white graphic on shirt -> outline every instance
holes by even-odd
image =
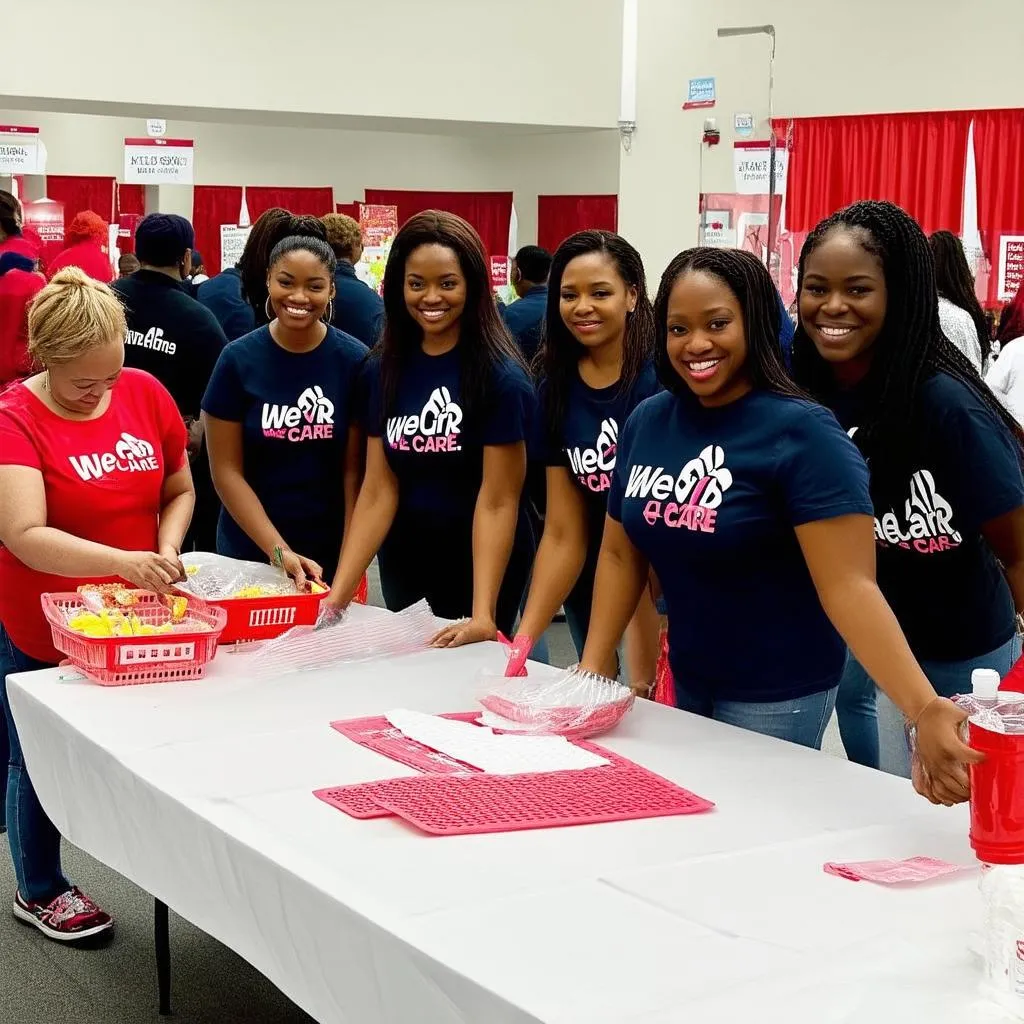
[[[161,468],[152,443],[123,431],[112,452],[97,452],[75,456],[69,456],[69,462],[83,481],[98,480],[109,474],[116,472],[123,473],[156,471]]]
[[[720,445],[709,445],[695,458],[687,462],[675,477],[662,466],[638,465],[630,466],[624,498],[648,499],[644,511],[644,518],[651,527],[660,521],[671,527],[682,527],[693,531],[714,532],[718,509],[721,505],[726,491],[733,485],[732,472],[725,465],[725,451]]]
[[[581,486],[593,492],[600,493],[608,490],[611,485],[611,476],[615,467],[618,439],[618,426],[614,418],[606,418],[601,424],[594,448],[573,447],[565,449],[571,470],[576,476]]]
[[[130,329],[126,332],[125,344],[153,350],[172,357],[176,351],[176,343],[165,338],[163,328],[157,327],[150,327],[145,333]]]
[[[394,450],[422,453],[455,452],[462,450],[459,441],[463,411],[445,385],[432,391],[420,414],[389,417],[384,428],[388,444]]]
[[[335,406],[325,395],[320,384],[303,389],[294,406],[266,403],[262,406],[261,425],[265,437],[298,442],[310,440],[329,440],[333,438]]]
[[[884,547],[895,546],[922,554],[933,554],[956,549],[962,542],[962,536],[953,525],[953,509],[948,501],[937,489],[934,477],[930,471],[922,469],[914,473],[909,483],[909,498],[905,501],[902,521],[893,509],[875,518],[875,536],[877,543]]]

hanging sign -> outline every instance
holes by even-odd
[[[770,150],[768,142],[759,141],[755,142],[737,142],[734,146],[734,167],[735,193],[747,195],[768,195],[770,190]],[[780,145],[775,151],[775,195],[784,195],[786,190],[789,151]]]
[[[734,116],[734,130],[737,137],[745,139],[749,139],[753,136],[755,128],[755,119],[753,113],[736,113]]]
[[[251,230],[251,226],[220,225],[220,241],[221,253],[220,265],[222,269],[233,267],[239,262]]]
[[[716,96],[715,77],[705,77],[689,79],[687,98],[683,105],[683,109],[710,108],[715,106]]]
[[[41,141],[38,127],[0,125],[0,174],[10,175],[19,174],[45,174],[46,151]]]
[[[490,258],[490,267],[491,283],[492,289],[499,289],[504,287],[509,284],[510,262],[510,258],[506,255],[492,255]]]
[[[194,145],[192,140],[156,138],[126,138],[124,146],[124,183],[137,184],[193,184],[194,154]]]
[[[999,301],[1006,302],[1014,298],[1024,282],[1024,236],[1017,235],[1009,236],[1000,236],[999,267]]]
[[[147,119],[147,135],[154,138],[161,137],[166,135],[167,128],[166,119]]]

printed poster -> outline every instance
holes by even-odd
[[[220,263],[221,269],[229,268],[235,266],[240,259],[250,232],[251,226],[243,227],[235,225],[220,225]]]
[[[373,204],[359,204],[359,222],[362,233],[364,249],[357,271],[357,275],[380,294],[388,253],[398,230],[398,211],[396,206]]]
[[[768,195],[770,188],[769,174],[770,168],[770,150],[768,142],[738,143],[734,145],[733,154],[735,190],[738,195]],[[775,195],[785,195],[788,171],[789,151],[781,145],[775,149],[775,168],[776,174]]]
[[[1000,236],[999,267],[999,302],[1007,302],[1013,299],[1024,281],[1024,236]]]
[[[124,183],[141,184],[193,184],[194,166],[194,144],[192,140],[157,138],[125,138],[124,143]]]
[[[683,103],[683,109],[711,108],[715,106],[716,96],[715,78],[711,77],[691,78],[688,83],[687,101]]]
[[[490,258],[490,267],[491,283],[492,289],[497,290],[501,289],[509,284],[510,270],[510,257],[506,255],[492,255]]]

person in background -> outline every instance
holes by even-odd
[[[468,222],[448,212],[426,211],[408,219],[394,239],[384,276],[385,325],[383,335],[366,366],[366,472],[329,600],[333,607],[345,607],[377,552],[386,607],[396,612],[425,598],[439,617],[462,620],[433,638],[439,647],[495,638],[497,629],[511,637],[534,554],[532,535],[520,500],[527,467],[527,442],[533,428],[535,397],[522,357],[499,317],[491,295],[489,263],[479,236]]]
[[[543,341],[533,369],[538,381],[543,463],[546,467],[546,515],[528,596],[508,669],[515,676],[528,654],[534,638],[542,636],[559,608],[563,606],[574,644],[581,656],[588,631],[595,578],[619,434],[634,407],[660,390],[653,362],[655,327],[641,256],[624,238],[607,231],[585,231],[572,235],[557,249],[552,262]],[[646,690],[654,679],[658,650],[659,622],[649,593],[645,592],[627,630],[627,674],[630,682]]]
[[[940,325],[943,333],[969,360],[978,372],[983,375],[990,364],[991,336],[988,322],[975,292],[975,283],[960,239],[951,232],[942,230],[932,234],[929,241],[934,260]]]
[[[1024,425],[1024,345],[1013,344],[1024,336],[1024,285],[1022,285],[1012,301],[1006,306],[1001,315],[996,339],[1000,346],[999,353],[985,377],[986,383],[1019,424]]]
[[[119,257],[118,264],[118,278],[123,279],[129,277],[140,269],[140,263],[137,257],[134,253],[124,253]]]
[[[41,807],[26,769],[4,682],[8,675],[56,666],[63,656],[55,649],[39,595],[48,592],[73,592],[83,583],[121,581],[138,588],[165,592],[185,576],[178,556],[194,502],[186,454],[186,432],[172,398],[153,376],[123,366],[125,325],[123,309],[111,291],[74,266],[61,270],[34,300],[29,313],[29,351],[40,371],[0,395],[0,677],[10,754],[10,772],[6,803],[9,846],[18,888],[13,899],[13,916],[63,944],[90,938],[111,930],[112,918],[63,876],[59,834]]]
[[[38,244],[23,233],[23,209],[19,199],[9,192],[0,189],[0,255],[10,252],[26,257],[34,261],[38,260],[40,253]]]
[[[206,272],[201,253],[198,250],[192,249],[191,254],[192,263],[189,281],[193,291],[200,285],[210,280],[209,276]]]
[[[187,550],[214,551],[219,507],[211,479],[206,451],[202,441],[201,407],[203,394],[227,339],[212,312],[185,292],[183,282],[189,277],[194,233],[188,220],[178,215],[157,213],[145,216],[136,229],[136,252],[141,268],[132,276],[114,283],[113,289],[125,306],[127,325],[125,364],[148,372],[161,381],[175,400],[189,434],[189,449],[196,493],[196,508],[185,544]]]
[[[28,375],[31,369],[31,362],[28,355],[28,309],[32,299],[45,286],[45,277],[36,269],[37,264],[35,260],[11,250],[0,254],[0,392],[13,381]]]
[[[273,562],[284,569],[302,590],[313,580],[331,580],[338,563],[343,534],[355,504],[362,464],[363,437],[357,423],[356,383],[368,352],[362,343],[326,323],[334,291],[335,255],[322,239],[293,236],[280,241],[271,254],[268,280],[273,322],[230,344],[222,353],[203,400],[214,480],[224,506],[218,530],[217,552],[230,557]]]
[[[327,232],[327,239],[337,259],[332,325],[372,347],[379,337],[384,307],[380,296],[356,276],[355,265],[361,257],[363,248],[360,224],[351,217],[337,213],[325,215],[322,219]]]
[[[513,259],[511,269],[511,282],[519,299],[502,308],[502,317],[528,363],[532,362],[540,346],[548,299],[548,281],[553,256],[546,250],[536,245],[528,245],[521,248]]]
[[[807,237],[798,266],[800,321],[794,345],[794,379],[832,411],[866,458],[871,471],[878,582],[928,680],[943,698],[969,691],[972,669],[986,667],[1005,675],[1020,653],[1015,614],[1024,608],[1024,486],[1021,430],[980,379],[973,363],[947,339],[940,324],[932,255],[926,235],[908,214],[889,202],[855,202],[822,222]],[[837,709],[843,743],[852,761],[876,767],[907,775],[910,765],[899,715],[883,701],[886,744],[880,751],[875,669],[861,661],[867,653],[855,648],[841,681]]]
[[[65,232],[65,249],[56,256],[46,268],[49,279],[62,269],[69,266],[77,266],[93,279],[108,285],[114,278],[108,246],[109,238],[108,224],[95,212],[88,210],[77,214]]]
[[[929,774],[918,783],[930,800],[951,803],[966,799],[968,784],[962,761],[979,759],[957,736],[965,713],[937,696],[915,660],[875,581],[872,513],[865,462],[830,412],[808,400],[786,375],[778,347],[778,301],[768,271],[751,252],[697,247],[680,253],[664,272],[654,306],[658,337],[655,358],[664,391],[637,406],[620,435],[595,586],[593,608],[581,669],[613,676],[616,648],[653,571],[662,585],[668,610],[669,652],[677,705],[684,710],[812,748],[820,747],[850,644],[917,724],[921,759]],[[738,638],[735,619],[725,612],[739,600],[749,612]]]

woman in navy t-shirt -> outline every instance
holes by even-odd
[[[652,569],[661,583],[668,608],[670,660],[679,708],[812,747],[819,747],[846,659],[844,637],[918,724],[923,759],[933,778],[932,798],[951,801],[967,795],[961,761],[970,754],[955,732],[964,714],[936,694],[916,663],[875,582],[871,508],[865,462],[830,412],[806,400],[785,375],[778,340],[778,306],[769,274],[752,253],[702,248],[682,252],[665,271],[655,304],[658,371],[667,391],[642,403],[627,422],[620,439],[594,593],[594,607],[581,667],[606,674],[614,671],[616,647]]]
[[[1021,474],[1022,430],[986,388],[972,364],[943,336],[939,320],[932,258],[927,238],[912,217],[889,202],[859,202],[825,220],[809,235],[801,256],[799,272],[800,325],[794,345],[794,371],[799,382],[833,410],[866,457],[870,467],[879,583],[929,681],[945,697],[969,691],[974,667],[993,668],[1005,675],[1020,652],[1014,613],[1024,609],[1024,481]],[[846,668],[837,703],[842,738],[851,759],[877,768],[881,762],[873,674],[859,657]],[[886,706],[886,768],[905,775],[910,764],[896,714]]]
[[[581,654],[589,625],[593,586],[620,431],[633,408],[660,389],[653,364],[654,320],[640,255],[624,238],[607,231],[584,231],[569,237],[555,253],[550,274],[543,343],[536,361],[540,400],[539,458],[546,467],[546,516],[528,597],[508,668],[512,675],[521,668],[535,638],[541,637],[562,605],[577,651]],[[644,595],[627,633],[628,676],[633,683],[649,684],[654,677],[658,648],[658,619],[649,595]]]
[[[488,261],[478,234],[465,220],[446,212],[428,211],[411,218],[398,233],[391,249],[383,283],[385,325],[381,340],[366,366],[366,473],[330,599],[333,606],[344,606],[371,560],[378,553],[383,593],[388,609],[399,610],[425,597],[440,617],[469,620],[440,633],[434,643],[446,646],[494,638],[497,628],[511,634],[532,559],[533,542],[520,502],[526,470],[526,441],[532,428],[535,399],[525,366],[491,299]]]
[[[223,505],[217,536],[218,553],[248,560],[268,559],[281,566],[305,589],[310,579],[331,579],[338,563],[343,531],[355,502],[362,460],[362,434],[356,422],[356,384],[368,351],[362,343],[328,325],[334,289],[335,256],[329,246],[318,238],[294,236],[282,240],[272,252],[268,277],[270,323],[227,345],[219,358],[202,402],[213,479]]]

